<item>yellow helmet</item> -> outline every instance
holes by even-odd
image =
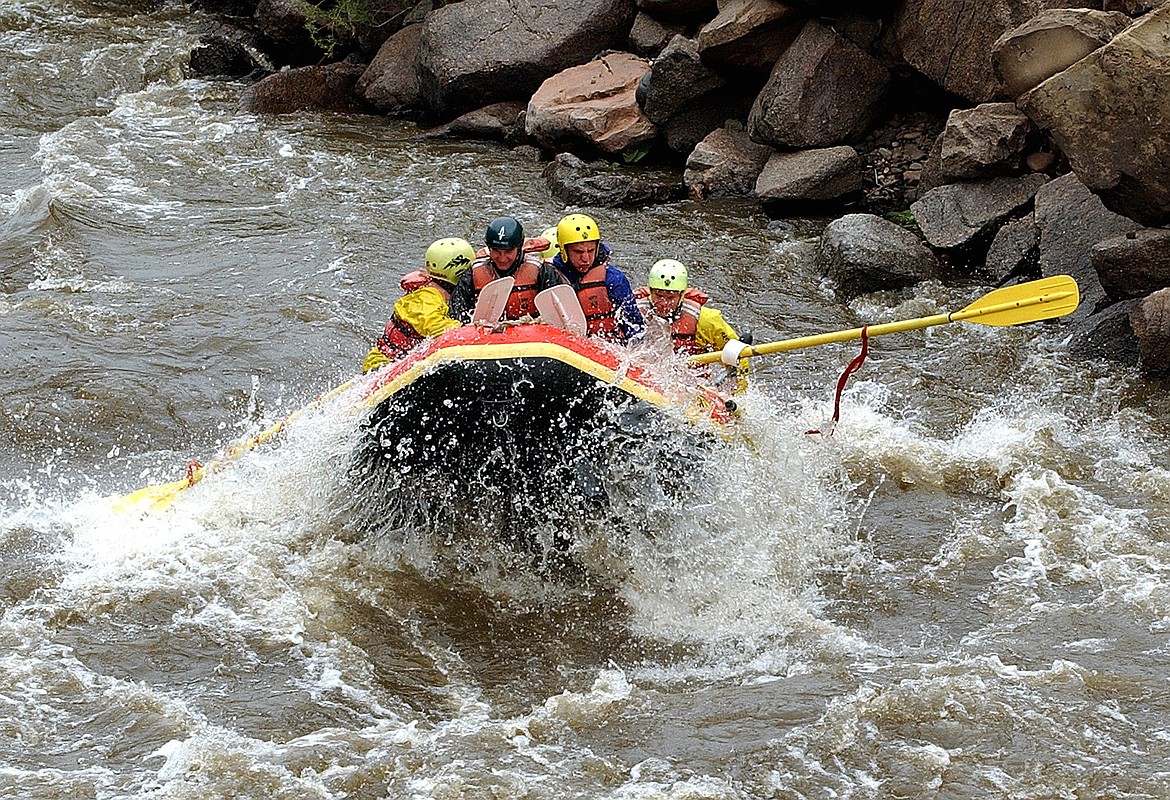
[[[540,252],[540,256],[545,260],[550,260],[555,256],[558,251],[558,229],[555,227],[551,227],[544,230],[540,236],[550,242],[549,247],[545,250]]]
[[[649,288],[670,291],[685,291],[688,287],[688,277],[687,268],[679,261],[672,259],[660,259],[650,268],[648,283]]]
[[[600,235],[598,225],[592,217],[582,214],[570,214],[561,219],[556,230],[556,236],[557,248],[563,261],[568,262],[565,245],[579,242],[600,241]]]
[[[475,253],[469,242],[460,238],[445,238],[433,242],[427,249],[425,255],[426,272],[433,278],[454,285],[458,283],[459,279],[475,258]]]

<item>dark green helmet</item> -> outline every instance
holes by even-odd
[[[485,241],[488,248],[503,249],[511,249],[520,248],[524,240],[522,225],[514,218],[505,216],[493,220],[489,225],[486,232]]]

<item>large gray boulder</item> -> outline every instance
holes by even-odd
[[[1116,12],[1109,13],[1087,8],[1062,8],[1045,10],[1022,25],[1003,34],[992,47],[992,68],[1010,97],[1015,98],[1083,58],[1109,41],[1133,21],[1128,15]]]
[[[417,23],[403,28],[385,41],[374,58],[359,78],[355,89],[369,104],[386,115],[408,117],[420,115],[424,109],[418,73],[418,62],[423,26]]]
[[[615,207],[637,207],[683,199],[685,195],[685,188],[679,180],[650,171],[635,171],[600,162],[586,162],[571,153],[560,153],[544,169],[543,176],[552,194],[565,203],[574,206]]]
[[[927,242],[938,249],[952,249],[972,246],[985,239],[989,242],[1002,223],[1023,213],[1038,191],[1049,179],[1045,175],[1034,174],[1020,177],[1005,177],[943,185],[931,190],[910,206],[911,210]]]
[[[431,114],[447,118],[494,102],[529,98],[545,79],[567,68],[586,62],[603,51],[621,47],[630,31],[635,13],[634,0],[581,0],[572,4],[546,3],[529,0],[464,0],[437,9],[426,16],[420,48],[419,71],[421,91]]]
[[[703,62],[695,41],[680,35],[674,36],[652,63],[651,73],[645,88],[644,108],[649,119],[658,125],[663,125],[684,110],[694,106],[700,98],[727,91],[729,86],[722,76]]]
[[[869,214],[849,214],[831,222],[823,232],[816,256],[816,263],[820,271],[836,283],[839,292],[847,298],[874,291],[903,288],[937,276],[939,264],[936,257],[915,234],[884,218]]]
[[[1107,295],[1114,299],[1139,297],[1170,286],[1170,229],[1141,229],[1104,239],[1090,249],[1090,260]]]
[[[794,6],[774,0],[725,0],[719,4],[719,13],[699,31],[697,45],[704,62],[720,66],[729,66],[739,70],[751,70],[766,74],[784,51],[795,39],[805,22],[805,15]]]
[[[650,69],[650,63],[641,57],[627,53],[611,53],[584,64],[570,68],[547,79],[533,95],[527,107],[525,125],[526,133],[548,150],[579,149],[617,155],[650,142],[657,137],[657,129],[636,102],[635,93],[640,80]]]
[[[709,197],[750,196],[754,193],[757,178],[773,151],[770,147],[752,142],[742,126],[729,124],[712,132],[698,144],[687,159],[683,178],[690,196],[697,199]]]
[[[989,55],[999,36],[1026,22],[1046,7],[1069,4],[1046,0],[906,0],[901,3],[892,25],[891,45],[906,62],[946,90],[977,103],[1000,99],[1000,83],[993,71]]]
[[[1039,263],[1043,275],[1070,274],[1080,286],[1081,306],[1073,315],[1074,320],[1085,317],[1106,301],[1106,295],[1092,263],[1090,252],[1093,246],[1106,239],[1134,230],[1137,226],[1132,220],[1112,212],[1073,174],[1067,174],[1048,183],[1037,192],[1034,204],[1036,225],[1039,232]]]
[[[943,175],[951,179],[978,178],[1018,174],[1022,171],[1024,157],[1030,136],[1037,130],[1031,120],[1011,103],[985,103],[969,109],[955,109],[949,116],[940,141],[939,167]]]
[[[857,151],[849,145],[835,147],[773,153],[768,159],[756,180],[755,193],[768,213],[781,216],[793,211],[797,212],[819,210],[858,196],[862,189],[861,171],[864,163]]]
[[[1073,332],[1069,344],[1069,353],[1075,357],[1102,359],[1129,366],[1136,366],[1139,361],[1139,345],[1129,318],[1130,313],[1139,300],[1128,300],[1112,304],[1072,326]]]
[[[654,61],[651,72],[644,86],[644,106],[647,116],[656,124],[670,151],[685,157],[709,134],[729,119],[742,119],[750,106],[751,96],[730,85],[726,79],[702,61],[695,41],[682,36],[675,36]]]
[[[1020,108],[1053,138],[1082,182],[1101,198],[1106,207],[1153,228],[1170,223],[1170,4],[1151,12],[1083,59],[1019,97]]]
[[[776,63],[766,84],[757,97],[749,114],[748,131],[755,141],[781,148],[816,148],[853,142],[861,137],[875,118],[889,82],[889,72],[880,62],[830,28],[815,21],[809,21],[797,38]]]
[[[993,284],[1000,285],[1013,275],[1033,274],[1038,271],[1039,259],[1039,233],[1035,223],[1034,213],[1029,213],[1019,218],[1010,220],[997,231],[987,252],[983,271]]]

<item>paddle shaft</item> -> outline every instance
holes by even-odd
[[[993,317],[1032,306],[1045,305],[1059,305],[1064,301],[1076,298],[1078,292],[1065,290],[1047,293],[998,303],[986,304],[980,301],[958,311],[875,325],[796,338],[749,347],[740,352],[740,358],[744,358],[860,339],[863,334],[870,337],[893,333],[919,329],[966,320],[988,324],[1016,324],[1022,320],[1013,317],[1000,322]],[[694,356],[689,360],[695,364],[707,364],[721,361],[721,352],[714,352]],[[983,317],[991,318],[984,322]]]
[[[180,492],[196,484],[209,473],[239,459],[260,445],[267,443],[288,424],[304,413],[319,406],[329,399],[348,389],[358,379],[352,379],[325,392],[306,405],[254,435],[233,443],[226,448],[222,456],[206,464],[193,463],[189,466],[187,478],[160,484],[147,486],[123,496],[113,503],[115,511],[125,511],[140,505],[147,509],[162,510],[169,506]]]

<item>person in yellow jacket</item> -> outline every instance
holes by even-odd
[[[369,372],[402,357],[425,338],[437,336],[461,324],[449,315],[449,304],[451,291],[475,258],[475,252],[468,241],[458,238],[448,238],[435,241],[427,249],[425,256],[425,271],[417,270],[404,277],[400,283],[405,294],[394,304],[392,316],[362,363],[362,372]]]

